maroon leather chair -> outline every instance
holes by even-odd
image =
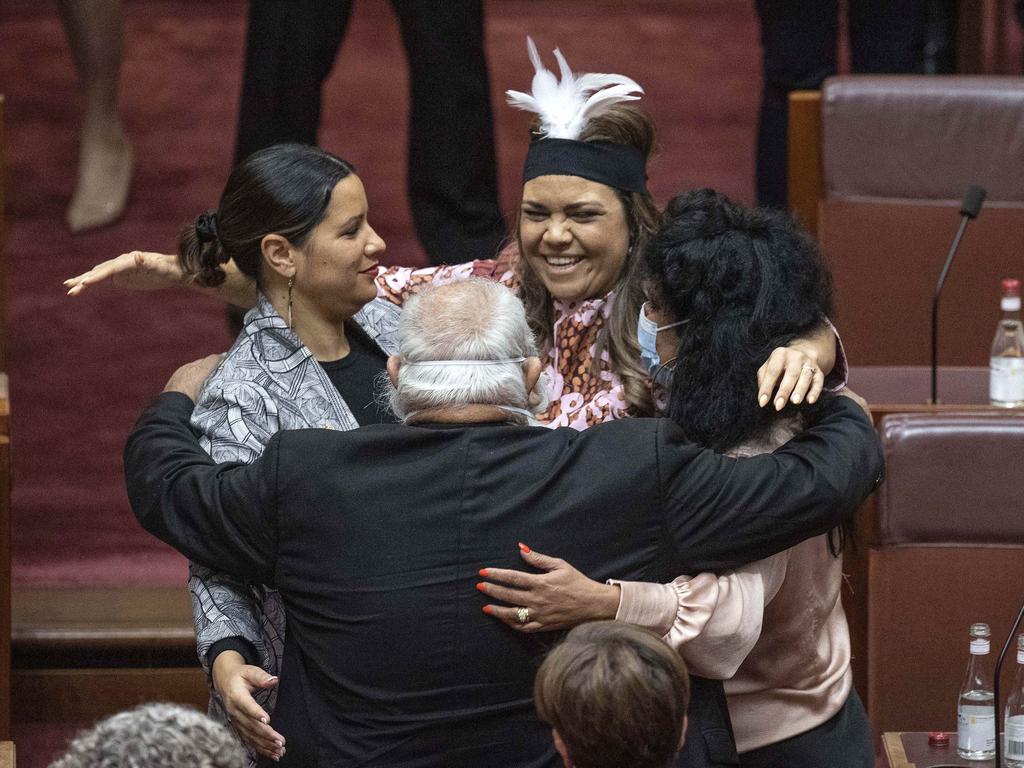
[[[816,232],[834,273],[838,324],[850,359],[855,365],[924,365],[929,363],[931,294],[959,222],[959,203],[966,186],[977,183],[989,191],[981,216],[970,225],[946,285],[940,315],[940,364],[951,366],[985,365],[999,312],[999,279],[1024,274],[1024,77],[843,76],[827,79],[820,93],[799,91],[791,95],[790,150],[790,206],[811,230]]]
[[[993,627],[992,664],[1024,597],[1024,412],[995,412],[901,414],[886,416],[879,425],[886,458],[887,476],[878,500],[878,536],[869,553],[868,657],[868,714],[878,731],[955,730],[957,696],[966,667],[969,625],[982,620]],[[1012,659],[1004,676],[1004,691],[1009,689]]]

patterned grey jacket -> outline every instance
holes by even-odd
[[[277,431],[317,427],[342,430],[356,429],[357,421],[321,366],[262,294],[256,307],[246,315],[243,329],[224,359],[204,385],[192,417],[192,426],[200,435],[200,443],[215,461],[252,463],[260,456],[271,436]],[[283,606],[278,592],[190,562],[190,586],[199,659],[209,676],[207,654],[213,644],[225,638],[242,637],[255,647],[261,658],[261,666],[274,676],[280,671],[285,621]],[[378,298],[368,304],[353,318],[388,355],[397,351],[397,322],[401,308]],[[229,720],[220,699],[211,694],[210,715],[222,723]],[[270,713],[277,697],[275,689],[256,695],[261,705]]]

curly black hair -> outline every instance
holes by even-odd
[[[773,350],[821,326],[832,311],[832,283],[830,273],[813,241],[783,212],[767,209],[747,209],[714,190],[702,189],[677,196],[667,204],[657,232],[645,250],[646,286],[652,300],[668,319],[688,321],[679,328],[680,343],[672,381],[668,416],[681,426],[690,440],[722,452],[767,433],[777,418],[793,414],[792,405],[781,413],[758,406],[756,372]]]

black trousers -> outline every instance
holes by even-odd
[[[757,13],[760,19],[763,61],[763,89],[757,140],[757,196],[759,204],[785,208],[787,199],[787,155],[788,97],[790,90],[817,89],[824,79],[837,72],[838,0],[756,0]],[[909,73],[919,70],[923,57],[927,0],[848,0],[849,20],[848,24],[852,70],[856,73]]]
[[[416,233],[432,263],[454,263],[495,256],[504,236],[504,223],[498,201],[492,113],[485,53],[482,0],[391,0],[399,21],[410,72],[411,110],[409,130],[408,194]],[[320,120],[322,84],[331,70],[350,17],[352,0],[250,0],[244,73],[235,157],[236,163],[258,149],[288,140],[316,145]]]
[[[829,720],[814,729],[782,741],[740,755],[740,768],[872,768],[875,764],[872,735],[864,707],[855,689],[851,689],[850,695],[842,708]]]

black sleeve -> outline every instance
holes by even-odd
[[[253,666],[260,666],[260,656],[253,645],[242,636],[225,638],[214,643],[207,652],[207,666],[211,671],[218,655],[223,652],[231,650],[238,652],[243,658],[246,664]]]
[[[860,407],[847,397],[834,397],[822,406],[820,420],[774,453],[748,458],[729,458],[688,444],[679,429],[667,419],[659,420],[657,441],[659,482],[668,528],[684,572],[719,571],[765,558],[836,526],[853,513],[881,480],[884,462],[875,429]]]
[[[143,412],[126,444],[124,457],[127,488],[132,509],[143,528],[196,562],[261,583],[272,585],[276,550],[276,510],[275,497],[278,439],[271,439],[262,457],[253,464],[215,464],[199,445],[188,423],[194,403],[181,393],[163,393]]]

